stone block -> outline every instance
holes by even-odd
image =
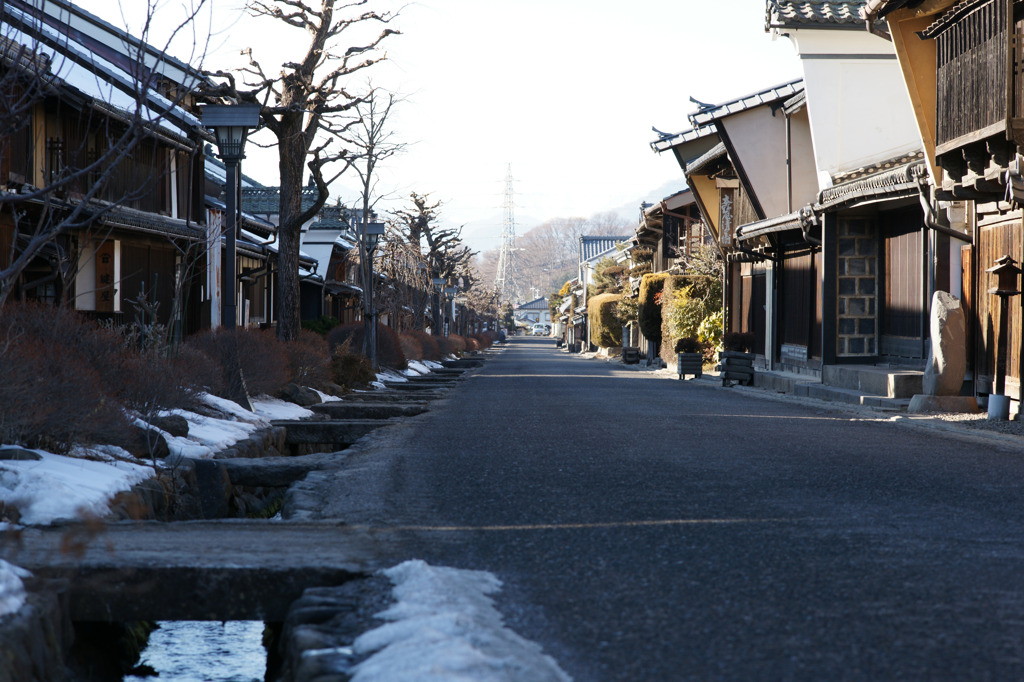
[[[922,393],[939,396],[959,396],[966,370],[966,320],[959,299],[946,292],[936,291],[932,298],[930,321],[930,334],[931,342],[922,385]]]
[[[907,412],[914,413],[977,413],[981,411],[974,396],[948,396],[916,394],[911,399]]]

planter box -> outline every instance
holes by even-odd
[[[680,380],[686,375],[693,375],[697,378],[702,377],[703,353],[696,352],[694,353],[677,353],[677,373]]]
[[[730,381],[734,381],[746,385],[753,385],[754,368],[753,364],[754,354],[732,351],[721,351],[719,355],[719,363],[718,367],[723,384]]]

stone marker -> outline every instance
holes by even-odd
[[[966,369],[966,326],[964,312],[959,299],[945,291],[936,291],[932,298],[930,321],[930,333],[931,343],[922,383],[923,394],[914,395],[908,407],[909,413],[944,412],[978,412],[977,400],[972,396],[960,396]]]
[[[930,330],[931,344],[922,385],[923,393],[928,395],[959,396],[966,371],[966,332],[965,317],[959,299],[944,291],[936,291],[932,298],[930,321]]]

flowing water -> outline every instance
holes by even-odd
[[[266,669],[266,652],[262,644],[263,621],[230,621],[226,622],[194,621],[163,621],[150,636],[149,644],[143,653],[140,664],[149,666],[157,671],[158,677],[125,676],[125,682],[263,682]]]

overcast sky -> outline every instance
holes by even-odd
[[[451,225],[465,225],[464,237],[476,249],[494,248],[501,236],[506,169],[510,165],[514,179],[517,230],[522,233],[540,221],[555,217],[587,216],[662,198],[656,191],[672,181],[683,187],[682,173],[671,156],[652,153],[653,127],[672,133],[686,128],[691,96],[706,102],[723,101],[800,76],[799,63],[788,40],[773,41],[764,31],[765,0],[606,0],[422,0],[406,5],[394,25],[404,34],[388,39],[388,63],[372,69],[373,84],[395,90],[406,99],[393,118],[396,137],[410,144],[404,153],[388,162],[378,187],[399,202],[413,190],[443,201],[442,220]],[[214,29],[206,69],[234,61],[241,46],[251,45],[271,73],[285,60],[300,57],[304,36],[267,20],[245,17],[238,2],[218,0],[199,33]],[[277,184],[276,157],[250,147],[243,171],[266,184]],[[115,24],[124,25],[120,12],[111,0],[79,0],[82,6]],[[357,191],[339,181],[333,194],[353,203]],[[163,0],[162,16],[169,18],[182,0]],[[173,51],[181,59],[192,60],[188,47],[178,44]]]

